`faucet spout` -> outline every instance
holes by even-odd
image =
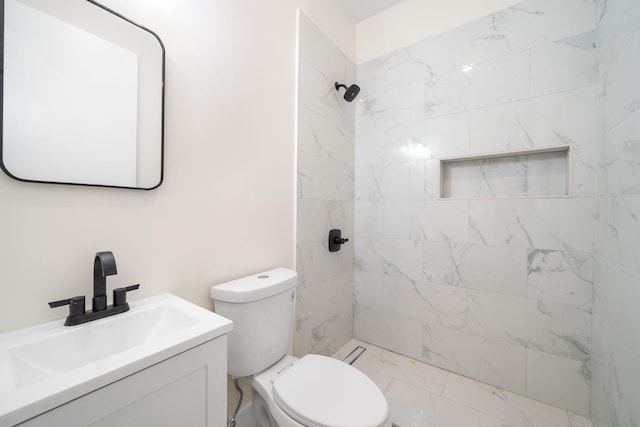
[[[106,283],[106,277],[108,276],[117,274],[115,258],[111,251],[97,252],[94,261],[94,280],[92,306],[93,312],[105,310],[107,306]]]

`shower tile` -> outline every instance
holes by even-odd
[[[464,112],[441,117],[422,120],[405,125],[391,136],[392,145],[387,150],[386,157],[389,161],[413,159],[418,160],[427,160],[469,154],[469,113]]]
[[[640,31],[636,31],[634,35],[625,46],[602,79],[601,88],[601,97],[605,131],[612,128],[625,118],[640,109],[640,80],[636,78],[640,73],[640,56],[636,53],[640,52]]]
[[[593,144],[599,134],[596,123],[597,105],[597,95],[594,87],[590,87],[571,91],[528,99],[527,100],[470,111],[470,153],[491,152],[560,145],[584,143]]]
[[[468,153],[468,113],[461,113],[438,118],[422,120],[415,122],[394,126],[386,129],[370,132],[358,138],[358,142],[361,146],[358,153],[363,165],[379,165],[393,163],[405,163],[426,160],[431,160],[445,156],[464,154]]]
[[[593,86],[587,88],[534,98],[528,100],[472,111],[470,115],[470,136],[471,152],[476,153],[502,151],[559,145],[572,145],[572,195],[591,197],[595,190],[595,172],[596,168],[595,145],[598,130],[596,124],[596,92]]]
[[[333,356],[342,359],[359,344],[367,349],[353,365],[373,380],[386,395],[389,406],[391,423],[402,426],[410,425],[436,427],[480,426],[523,427],[553,426],[562,427],[592,427],[589,419],[546,404],[453,374],[447,371],[353,338]],[[473,351],[466,351],[473,356],[475,352],[475,346]]]
[[[596,198],[595,236],[597,241],[596,254],[613,261],[622,266],[635,271],[640,271],[640,244],[638,238],[640,234],[640,224],[637,214],[640,210],[640,195],[633,195],[615,194]]]
[[[330,199],[348,201],[354,199],[354,171],[352,167],[341,164],[334,161],[300,152],[298,152],[298,167],[297,171],[298,185],[298,197],[305,198]]]
[[[531,96],[537,96],[592,86],[596,83],[597,71],[595,33],[591,31],[582,34],[550,43],[531,49]]]
[[[387,374],[391,377],[424,390],[430,391],[441,395],[448,375],[448,371],[419,361],[414,360],[390,351],[384,350],[379,356],[383,363],[382,372]]]
[[[597,194],[601,195],[615,193],[640,194],[640,111],[637,111],[612,129],[603,136],[602,147],[599,161],[598,188]]]
[[[426,201],[424,202],[384,202],[384,231],[386,237],[391,238],[435,241],[468,242],[468,210],[466,201]]]
[[[441,116],[523,99],[529,97],[529,55],[527,51],[519,54],[510,55],[450,73],[435,77],[425,83],[425,117],[432,117]]]
[[[384,202],[355,202],[355,219],[354,223],[355,229],[354,236],[373,238],[377,237],[380,238],[384,237],[383,228],[383,224]]]
[[[466,309],[467,301],[465,289],[448,286],[429,285],[402,278],[386,276],[383,281],[382,296],[382,310],[388,313],[407,317],[425,322],[431,325],[438,325],[456,329],[462,329],[466,327],[467,314]]]
[[[337,228],[343,230],[343,235],[349,237],[353,235],[353,202],[349,201],[318,199],[302,198],[298,200],[297,213],[297,242],[326,241],[330,229]]]
[[[589,198],[550,198],[546,199],[513,199],[469,201],[470,223],[470,243],[474,244],[534,248],[541,248],[589,252],[593,250],[593,201]]]
[[[415,359],[419,359],[422,351],[420,341],[415,339],[416,336],[420,336],[422,327],[419,321],[402,316],[392,314],[360,306],[355,306],[354,317],[354,337],[384,348],[391,348],[400,353],[406,355]]]
[[[517,393],[524,394],[525,390],[526,359],[525,348],[484,338],[448,328],[431,325],[424,325],[422,331],[422,360],[427,363],[489,383]]]
[[[355,154],[355,168],[385,164],[386,132],[374,130],[366,133],[363,132],[356,135]]]
[[[590,418],[585,417],[569,412],[568,411],[569,427],[594,427]]]
[[[566,0],[561,2],[554,0],[529,0],[476,21],[468,25],[470,41],[470,63],[476,63],[515,53],[537,46],[593,30],[596,22],[596,0]]]
[[[363,101],[358,104],[356,112],[356,125],[357,133],[384,129],[404,123],[422,119],[424,116],[425,103],[424,82],[418,82],[409,85],[396,88],[392,90],[380,93],[376,95],[368,95]]]
[[[353,273],[349,272],[335,277],[311,288],[298,289],[296,296],[296,327],[295,354],[299,356],[309,353],[316,353],[328,355],[334,353],[348,341],[352,334],[352,309],[351,296],[353,292]]]
[[[302,152],[298,152],[297,159],[297,192],[298,199],[305,198],[313,198],[315,194],[315,186],[314,182],[316,161],[316,157]]]
[[[457,29],[419,42],[407,47],[359,65],[357,75],[359,81],[363,82],[365,92],[370,96],[375,96],[385,91],[394,90],[398,87],[412,83],[428,80],[434,76],[443,74],[459,68],[468,63],[468,38],[463,29]]]
[[[412,60],[421,64],[427,69],[428,76],[431,77],[445,74],[451,71],[460,69],[469,63],[469,40],[468,29],[464,26],[455,29],[424,40],[414,44],[406,48],[407,56]]]
[[[440,160],[426,160],[424,163],[424,196],[425,200],[430,201],[434,201],[440,198]]]
[[[335,90],[335,78],[331,78],[326,76],[302,59],[299,64],[299,88],[304,88],[304,90],[299,90],[298,100],[299,104],[322,116],[345,129],[348,120],[340,106],[344,101],[341,94]]]
[[[489,338],[578,360],[586,360],[590,357],[591,314],[562,304],[518,297],[487,293],[468,290],[468,330],[473,334]]]
[[[530,57],[528,52],[523,52],[472,65],[474,67],[466,71],[461,71],[465,79],[469,81],[470,89],[464,96],[465,104],[469,109],[474,109],[513,101],[526,98],[530,95],[529,91],[530,83]]]
[[[381,359],[382,349],[378,349],[368,344],[364,343],[364,347],[368,349],[354,362],[353,366],[367,375],[379,388],[383,392],[387,389],[393,378],[389,374],[385,373],[385,362]]]
[[[471,82],[462,71],[457,70],[435,77],[424,83],[424,118],[429,119],[467,111],[470,109],[467,103],[468,94],[471,90]]]
[[[378,310],[382,310],[383,283],[385,276],[379,273],[372,273],[358,269],[356,269],[354,275],[354,304],[367,307]]]
[[[298,275],[298,287],[303,288],[311,285],[314,279],[312,274],[313,264],[313,245],[312,241],[307,243],[296,243],[296,271]]]
[[[412,57],[407,48],[403,48],[372,60],[358,66],[358,81],[363,81],[363,89],[368,97],[376,97],[388,91],[395,90],[399,87],[410,85],[417,82],[421,82],[431,77],[430,69],[428,64],[418,58]]]
[[[388,63],[389,59],[389,55],[384,55],[379,57],[357,65],[356,70],[356,79],[364,92],[368,96],[372,96],[380,92],[384,92],[393,88],[396,84],[396,82],[387,84],[387,80],[386,75],[389,67]]]
[[[630,337],[640,337],[640,310],[638,310],[638,301],[640,301],[640,272],[627,270],[619,265],[615,261],[595,256],[594,280],[596,284],[594,300],[594,311],[607,326],[616,331],[624,331],[619,333],[627,338],[627,346],[640,357],[640,341]]]
[[[439,242],[429,241],[425,241],[423,249],[423,270],[425,279],[425,283],[433,285],[460,287],[466,287],[465,279],[468,277],[464,269],[463,261],[466,251],[471,247],[468,245],[455,243],[448,241]]]
[[[380,169],[380,184],[381,196],[383,200],[388,201],[400,200],[409,201],[424,200],[424,162],[418,161],[412,162],[387,164]]]
[[[464,252],[463,261],[464,282],[466,287],[483,291],[513,295],[525,296],[527,292],[527,250],[523,248],[515,248],[491,246],[471,246]]]
[[[397,402],[420,411],[420,420],[427,425],[437,427],[454,426],[477,427],[505,427],[505,423],[494,414],[490,415],[436,394],[404,382],[394,379],[386,390],[385,395],[393,408]]]
[[[588,417],[590,413],[590,372],[589,361],[578,361],[533,350],[527,349],[527,387],[526,396],[559,407],[565,408],[574,413]]]
[[[355,171],[355,198],[356,202],[377,202],[382,201],[382,192],[381,185],[382,175],[384,170],[384,166],[366,166],[362,167],[358,167]]]
[[[568,415],[566,411],[522,396],[451,373],[448,378],[443,395],[448,398],[453,399],[483,413],[493,414],[509,424],[507,425],[526,426],[564,427],[569,425]]]
[[[629,341],[625,336],[620,336],[620,331],[615,327],[611,326],[599,316],[594,315],[594,355],[592,361],[592,400],[591,415],[595,426],[636,426],[640,417],[640,410],[637,404],[640,400],[640,387],[638,387],[638,379],[640,375],[640,354],[630,349],[628,345]],[[628,337],[633,336],[624,334]]]
[[[576,307],[587,312],[591,311],[593,288],[593,256],[589,253],[565,251],[534,249],[528,249],[528,269],[527,280],[528,288],[527,297],[548,301],[553,301]]]
[[[426,201],[416,203],[417,221],[426,241],[435,241],[461,243],[468,243],[469,239],[469,206],[467,200],[455,200],[439,201]]]
[[[359,238],[355,243],[355,248],[356,256],[355,263],[356,267],[365,271],[382,274],[394,277],[405,278],[415,283],[420,283],[422,280],[422,242],[418,241],[397,239],[373,239]]]
[[[314,156],[313,165],[313,196],[317,198],[349,201],[354,199],[354,171],[353,167],[337,163],[333,161]],[[300,152],[299,157],[302,157]]]
[[[298,111],[298,150],[312,155],[326,159],[348,166],[353,166],[354,162],[354,135],[337,125],[333,122],[301,105]]]
[[[594,197],[596,190],[596,171],[597,167],[596,148],[595,139],[593,142],[579,143],[573,143],[572,148],[571,160],[572,162],[572,195],[575,197]]]
[[[328,280],[353,271],[354,259],[354,253],[353,246],[348,244],[343,246],[341,250],[337,252],[329,252],[327,248],[327,240],[315,241],[311,242],[313,262],[311,268],[311,278],[306,283],[307,287],[319,285]]]
[[[640,20],[640,11],[635,0],[618,0],[614,1],[599,1],[600,6],[598,32],[598,39],[599,71],[601,76],[605,74],[613,62],[617,59],[627,43],[632,36],[638,29]]]
[[[410,162],[406,163],[399,163],[361,167],[357,169],[357,178],[356,187],[357,201],[379,201],[398,200],[407,201],[424,200],[425,196],[424,185],[424,162]]]

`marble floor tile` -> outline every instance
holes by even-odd
[[[333,357],[342,359],[358,346],[366,347],[366,351],[353,364],[372,379],[384,392],[388,402],[391,422],[400,427],[593,427],[589,419],[543,403],[443,370],[358,340],[352,339],[335,353]]]
[[[393,378],[424,390],[442,394],[448,374],[446,370],[408,358],[393,352],[385,350],[379,355],[383,363],[382,372],[387,374]]]

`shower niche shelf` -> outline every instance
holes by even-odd
[[[552,197],[571,197],[571,145],[561,145],[548,147],[472,155],[440,159],[440,199],[529,198]]]

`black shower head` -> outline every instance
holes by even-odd
[[[356,97],[360,91],[360,87],[358,85],[354,84],[348,87],[346,85],[335,82],[335,87],[337,91],[341,87],[342,87],[346,89],[346,91],[344,95],[344,99],[348,102],[352,102]]]

